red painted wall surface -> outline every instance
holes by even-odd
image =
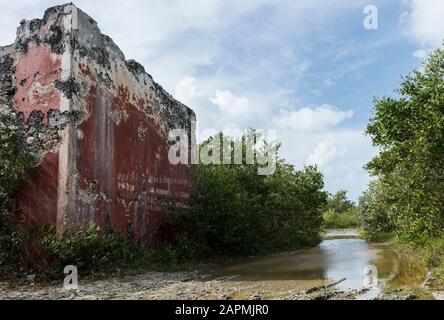
[[[79,192],[90,193],[85,199],[79,196],[76,205],[80,224],[88,224],[91,220],[106,229],[111,228],[116,231],[136,237],[146,244],[153,245],[157,242],[157,231],[167,213],[163,202],[167,197],[186,204],[190,189],[189,168],[183,165],[175,166],[169,164],[168,157],[169,148],[166,137],[156,123],[122,96],[108,97],[100,92],[91,92],[87,100],[90,118],[78,127],[83,132],[84,138],[78,140],[77,159],[77,169],[79,177]],[[126,114],[119,124],[113,122],[110,115],[118,109]],[[138,131],[142,127],[146,129],[145,136],[141,138]],[[96,197],[97,201],[89,201]]]
[[[59,109],[60,103],[60,91],[55,88],[54,82],[60,79],[61,67],[61,57],[51,52],[51,46],[44,44],[38,45],[32,42],[28,44],[28,48],[26,53],[16,53],[14,58],[16,69],[15,73],[17,90],[13,102],[14,106],[20,111],[24,113],[26,118],[35,110],[41,111],[46,115],[50,109]]]
[[[16,72],[15,73],[17,89],[13,101],[14,107],[25,115],[26,120],[33,111],[41,111],[46,115],[50,109],[59,109],[60,103],[60,93],[54,86],[54,82],[60,78],[61,64],[61,58],[51,52],[51,48],[44,44],[38,45],[30,42],[27,53],[16,53],[14,56]],[[48,224],[55,225],[57,214],[58,188],[58,167],[59,157],[58,153],[48,153],[43,159],[39,166],[29,171],[29,177],[16,196],[14,214],[18,220],[25,224]],[[46,116],[43,123],[47,122]]]
[[[21,224],[26,226],[39,225],[56,225],[58,190],[58,154],[54,153],[48,153],[38,167],[31,169],[28,174],[28,178],[22,187],[16,195],[14,207],[15,207],[14,216]]]
[[[41,163],[30,172],[28,180],[16,196],[14,213],[21,222],[32,225],[41,224],[56,225],[59,236],[79,226],[100,225],[104,231],[117,231],[125,235],[136,237],[144,245],[153,246],[159,241],[158,231],[164,217],[169,214],[165,204],[165,200],[172,200],[182,206],[187,204],[191,187],[190,167],[186,165],[171,165],[168,160],[169,145],[167,139],[169,130],[185,127],[190,128],[195,116],[191,110],[170,96],[134,61],[126,61],[124,55],[109,37],[103,35],[94,20],[72,5],[49,8],[43,20],[35,20],[21,23],[12,56],[14,60],[16,93],[12,100],[14,107],[27,118],[35,111],[41,111],[45,116],[41,126],[48,125],[48,111],[79,112],[82,119],[61,132],[63,137],[58,145],[42,155]],[[26,50],[21,49],[24,42]]]

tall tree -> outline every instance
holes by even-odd
[[[393,222],[399,235],[411,241],[420,242],[431,236],[439,236],[444,229],[444,84],[444,49],[439,49],[431,53],[423,65],[422,70],[416,70],[407,76],[403,78],[397,97],[385,97],[375,100],[374,114],[368,126],[367,132],[373,140],[374,145],[380,148],[380,153],[368,165],[368,170],[382,181],[378,188],[383,188],[385,211]]]
[[[350,200],[349,200],[347,195],[347,191],[343,190],[339,191],[335,194],[330,196],[327,202],[326,209],[327,210],[331,210],[339,214],[346,212],[354,208],[354,203]]]

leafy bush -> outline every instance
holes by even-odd
[[[8,252],[8,260],[5,260],[0,271],[0,276],[10,275],[12,271],[17,274],[37,273],[42,278],[54,278],[61,277],[63,269],[68,265],[75,265],[83,276],[98,273],[114,273],[120,270],[130,270],[145,269],[153,263],[151,252],[143,249],[135,242],[117,234],[104,235],[97,226],[93,226],[86,230],[78,229],[66,235],[62,238],[57,238],[54,228],[46,226],[40,226],[32,229],[22,230],[18,228],[1,241],[8,241],[9,245],[8,250],[2,250],[2,253]]]
[[[333,195],[330,195],[328,199],[327,198],[327,203],[325,207],[326,212],[327,211],[331,210],[337,213],[343,213],[355,208],[355,204],[351,201],[349,200],[347,195],[347,191],[342,190]]]
[[[35,164],[36,158],[26,151],[24,142],[16,125],[16,120],[14,115],[1,99],[0,101],[0,213],[4,214],[7,209],[8,210],[10,198],[18,188],[26,171]]]
[[[444,271],[444,239],[440,238],[432,240],[426,245],[423,251],[424,251],[424,261],[427,267],[432,269],[436,269],[437,268],[442,269],[439,271]]]
[[[297,172],[293,166],[287,164],[279,158],[276,164],[276,172],[270,176],[258,176],[258,165],[234,165],[197,165],[194,174],[194,185],[189,208],[170,218],[166,228],[178,230],[182,245],[191,246],[193,255],[200,258],[223,256],[235,256],[255,254],[271,251],[293,249],[299,247],[315,245],[320,241],[319,235],[322,224],[322,216],[321,209],[326,200],[326,193],[322,191],[324,185],[322,176],[315,168],[309,167]]]
[[[379,242],[383,243],[391,241],[395,238],[393,233],[387,232],[369,233],[366,231],[362,229],[360,231],[360,238],[363,239],[374,242]]]
[[[346,191],[339,191],[334,195],[330,195],[324,208],[324,212],[323,216],[324,220],[324,227],[328,229],[340,229],[355,228],[359,226],[359,222],[357,213],[357,209],[354,203],[348,199]]]
[[[361,215],[368,229],[372,232],[385,228],[384,224],[393,229],[400,238],[419,244],[426,243],[431,238],[441,237],[444,229],[444,152],[443,144],[444,138],[444,49],[439,49],[430,54],[421,71],[416,71],[404,78],[399,91],[400,98],[385,97],[375,101],[374,115],[368,126],[367,132],[371,137],[375,145],[381,149],[381,153],[368,164],[368,168],[373,175],[379,178],[378,190],[371,190],[364,200],[366,206]]]
[[[8,217],[8,211],[10,203],[10,199],[21,183],[27,170],[35,164],[36,160],[31,154],[26,151],[24,142],[16,125],[16,118],[4,101],[0,99],[0,271],[8,272],[15,269],[18,262],[18,256],[17,249],[14,243],[15,231]]]
[[[331,209],[324,213],[324,224],[325,228],[330,229],[342,229],[355,228],[359,227],[358,213],[356,208],[352,208],[342,213],[338,213]]]
[[[428,243],[418,244],[401,241],[392,241],[392,245],[395,249],[401,259],[400,263],[405,266],[402,272],[408,272],[410,277],[416,280],[417,283],[423,283],[426,275],[428,271],[432,271],[434,277],[436,277],[436,282],[432,283],[432,285],[438,288],[444,285],[444,238],[438,238],[434,239],[429,239]]]
[[[361,227],[370,239],[381,233],[392,233],[396,229],[391,215],[390,202],[390,194],[387,193],[387,188],[383,185],[381,180],[371,182],[368,190],[360,197],[360,201],[358,209],[358,215]]]

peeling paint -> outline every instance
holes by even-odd
[[[145,140],[146,136],[146,134],[148,130],[147,128],[141,125],[141,126],[138,127],[138,137],[143,141]]]
[[[16,196],[16,214],[20,220],[33,224],[54,224],[60,236],[78,226],[88,226],[94,223],[106,230],[117,231],[137,238],[143,245],[155,245],[157,241],[157,231],[164,217],[169,214],[162,201],[167,197],[173,198],[182,206],[186,206],[191,186],[189,167],[184,165],[172,166],[168,161],[168,132],[172,129],[186,129],[193,137],[192,122],[196,120],[194,112],[171,96],[146,73],[145,68],[134,60],[128,60],[110,37],[103,35],[94,20],[76,7],[70,4],[47,9],[43,18],[20,22],[16,42],[12,46],[0,47],[0,96],[12,103],[17,113],[17,119],[29,149],[41,159],[39,166],[32,170],[31,178]]]
[[[121,125],[119,124],[123,121],[127,121],[129,116],[126,110],[122,109],[115,109],[111,114],[111,118],[113,122],[117,125]]]
[[[99,197],[100,196],[90,190],[86,190],[80,189],[79,192],[79,200],[83,203],[87,205],[94,206]]]

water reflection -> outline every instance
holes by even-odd
[[[347,279],[337,286],[342,290],[359,290],[364,288],[366,277],[365,271],[367,267],[373,266],[377,267],[379,278],[379,288],[370,291],[365,298],[376,296],[379,292],[381,287],[397,274],[399,269],[398,259],[388,246],[383,244],[372,244],[358,238],[357,232],[348,230],[329,232],[319,247],[289,253],[248,259],[212,266],[210,270],[205,270],[206,273],[210,272],[214,277],[231,276],[236,281],[280,281],[336,280]]]

